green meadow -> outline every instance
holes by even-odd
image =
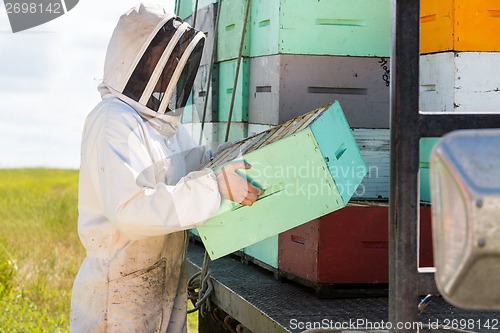
[[[69,315],[72,284],[85,253],[77,234],[77,206],[78,170],[36,169],[0,169],[0,333],[69,332]],[[196,332],[197,319],[195,313],[188,317],[189,332]]]

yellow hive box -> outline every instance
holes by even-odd
[[[453,50],[456,51],[500,51],[500,0],[421,0],[420,5],[420,20],[421,54],[440,52]]]

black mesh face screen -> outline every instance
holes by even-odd
[[[142,101],[147,107],[156,112],[165,112],[165,106],[168,105],[167,110],[185,107],[192,88],[203,50],[204,38],[200,39],[195,46],[191,45],[196,36],[199,32],[176,19],[171,19],[158,31],[138,63],[122,93],[128,97],[138,102]],[[154,74],[155,69],[160,61],[163,53],[168,46],[172,50],[167,59],[162,62]],[[165,93],[168,88],[174,92],[167,98],[170,99],[160,111],[162,100],[167,97]],[[183,65],[184,61],[180,62],[183,56],[188,57],[180,75],[177,68]],[[157,77],[159,69],[161,73]],[[164,68],[160,66],[164,63]]]
[[[183,70],[176,87],[175,96],[175,108],[181,108],[185,107],[192,89],[197,72],[201,61],[204,44],[204,39],[202,39],[196,46],[191,55]]]
[[[150,79],[157,63],[168,44],[177,30],[177,23],[175,19],[171,19],[159,30],[144,53],[133,72],[123,92],[124,95],[138,102],[144,91],[148,82]]]
[[[175,71],[180,64],[180,60],[188,48],[193,39],[198,32],[194,29],[191,28],[183,33],[172,52],[164,68],[156,85],[153,93],[146,105],[152,110],[157,111],[163,99],[165,90],[172,80]],[[175,90],[170,99],[168,108],[171,110],[178,108],[176,98]],[[191,53],[188,63],[190,62],[191,57],[196,57],[196,53]]]

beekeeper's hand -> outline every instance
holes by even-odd
[[[252,185],[243,177],[236,173],[236,170],[241,169],[249,169],[252,167],[243,161],[238,161],[228,164],[216,173],[219,190],[222,198],[227,199],[245,206],[251,206],[263,192],[263,191]]]

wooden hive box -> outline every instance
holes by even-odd
[[[336,55],[372,57],[390,57],[390,0],[340,0],[318,1],[286,0],[252,0],[249,54],[251,57],[278,54]]]
[[[191,0],[176,0],[175,3],[175,12],[180,18],[185,19],[191,15],[192,14],[193,6],[193,1]]]
[[[211,83],[208,92],[207,89],[208,79],[210,75],[210,65],[201,65],[198,70],[193,86],[192,97],[192,102],[195,107],[197,118],[192,120],[201,122],[202,119],[206,101],[207,105],[205,118],[205,122],[217,121],[218,109],[219,80],[218,69],[218,64],[214,64],[212,71]]]
[[[212,52],[213,48],[214,50],[215,32],[215,28],[217,12],[217,3],[214,4],[209,4],[202,7],[199,5],[196,17],[195,28],[200,31],[204,33],[206,37],[202,57],[200,64],[202,66],[211,64]],[[194,18],[192,14],[184,20],[192,26]],[[213,51],[217,52],[216,50]]]
[[[191,16],[195,9],[196,5],[198,6],[198,9],[203,9],[206,7],[211,6],[209,5],[218,3],[218,0],[200,0],[196,1],[190,0],[175,0],[175,13],[180,17],[185,20],[189,18]]]
[[[245,176],[265,191],[252,207],[244,207],[226,200],[222,204],[217,214],[197,229],[211,259],[215,259],[255,243],[346,206],[354,192],[366,174],[366,166],[339,103],[336,103],[320,108],[267,131],[239,142],[222,151],[208,166],[217,170],[230,161],[243,160],[252,165],[251,169],[245,171]]]
[[[301,115],[306,110],[338,100],[341,104],[350,126],[357,128],[389,128],[389,76],[390,60],[386,58],[331,56],[292,55],[281,55],[263,56],[250,59],[250,67],[248,113],[248,122],[275,125]]]
[[[218,65],[219,67],[218,117],[218,121],[222,122],[226,122],[228,121],[234,85],[234,81],[236,76],[237,59],[220,62]],[[235,96],[231,121],[242,122],[248,121],[248,93],[249,71],[249,59],[246,58],[241,59]]]
[[[376,57],[390,57],[390,0],[340,0],[318,1],[284,0],[252,0],[242,52],[244,56],[255,57],[266,55],[283,54],[332,55]],[[222,2],[219,26],[218,51],[217,57],[218,61],[233,59],[237,57],[240,43],[246,8],[246,0],[231,0]]]
[[[353,200],[388,200],[389,196],[390,144],[390,129],[373,129],[353,128],[353,134],[368,169],[367,175],[356,191],[353,196]],[[430,202],[429,176],[429,160],[430,152],[437,139],[435,138],[421,138],[419,145],[420,197],[421,201]]]
[[[421,138],[419,144],[419,164],[420,196],[420,200],[426,202],[431,202],[430,191],[430,174],[429,165],[431,152],[433,148],[440,138],[438,137],[430,137],[426,138]]]
[[[442,111],[451,112],[498,112],[500,103],[500,52],[444,52],[440,53],[420,55],[420,94],[419,107],[421,111],[438,112]],[[500,46],[500,37],[497,36],[496,41]],[[500,26],[497,31],[500,36]]]
[[[277,274],[278,270],[278,243],[279,235],[275,235],[254,244],[246,247],[241,250],[244,255],[244,261],[248,261],[253,263],[266,269],[272,271]]]
[[[218,32],[217,43],[217,61],[220,62],[235,59],[238,57],[245,18],[246,4],[246,0],[228,0],[222,1],[222,5],[220,9],[220,13],[217,34]],[[242,56],[249,56],[249,37],[250,33],[248,24],[242,48]]]
[[[389,148],[388,130],[382,132],[387,136],[383,138],[378,130],[363,130],[355,129],[353,133],[368,168],[368,174],[353,195],[352,200],[387,200],[389,195],[389,175],[388,171],[389,165]],[[280,235],[271,237],[243,249],[246,261],[252,262],[276,273],[278,266],[280,246],[289,241]],[[430,202],[429,162],[431,150],[440,138],[421,138],[419,146],[420,198],[421,202]],[[379,228],[381,224],[387,223],[387,208],[377,206],[371,209],[375,217],[379,213],[380,221],[359,218],[362,224],[358,226],[344,222],[336,227],[337,232],[348,235],[351,229],[359,229],[361,235],[365,233],[364,237],[371,237],[372,228]],[[429,265],[432,261],[432,253],[429,249],[431,240],[430,231],[429,207],[424,205],[421,212],[423,228],[423,248],[427,249],[422,254],[421,265]],[[371,214],[365,206],[344,208],[343,212],[332,213],[333,216],[349,216],[348,210],[363,216]],[[319,223],[317,227],[325,232],[325,228],[320,227],[330,219],[326,216],[310,223]],[[353,243],[351,251],[362,253],[363,248]],[[381,151],[377,145],[385,145],[386,149]],[[377,201],[377,205],[383,205],[383,201]],[[383,260],[388,256],[385,252]],[[305,225],[297,228],[306,228]]]
[[[279,274],[308,286],[314,287],[320,296],[329,297],[334,297],[335,291],[351,285],[376,285],[388,283],[389,264],[388,253],[388,220],[389,208],[387,203],[367,202],[353,202],[349,206],[287,231],[279,235]],[[422,205],[420,211],[420,267],[433,267],[433,262],[430,206]]]
[[[498,37],[500,30],[500,3],[496,0],[421,0],[420,3],[421,15],[420,13],[421,45],[420,50],[422,54],[450,51],[500,51],[500,45]]]

